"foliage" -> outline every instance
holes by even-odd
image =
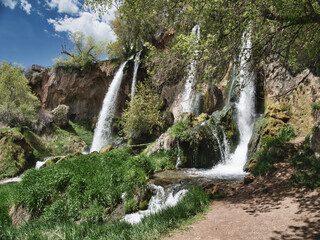
[[[98,63],[100,55],[103,54],[104,49],[106,44],[104,41],[97,42],[94,38],[90,36],[86,37],[82,32],[76,32],[72,35],[71,39],[75,47],[74,49],[69,52],[63,49],[61,53],[66,55],[67,57],[64,56],[57,59],[55,59],[55,66],[57,67],[61,66],[71,68],[75,68],[83,70],[90,68],[92,64]]]
[[[81,119],[83,120],[77,120],[73,121],[69,120],[69,124],[73,129],[77,136],[78,136],[89,146],[91,145],[93,138],[93,133],[91,129],[91,122],[85,119]]]
[[[298,155],[291,159],[290,158],[290,162],[297,170],[297,172],[293,175],[292,180],[292,182],[302,187],[307,187],[312,189],[319,188],[320,186],[320,162],[315,155],[315,154],[310,148],[310,135],[306,137],[303,151],[298,154]]]
[[[265,138],[262,140],[264,145],[263,149],[259,152],[258,152],[256,156],[257,162],[251,171],[255,176],[264,175],[273,169],[273,164],[282,160],[286,157],[288,153],[284,152],[283,149],[283,143],[292,139],[296,136],[294,129],[290,126],[285,126],[287,127],[282,128],[277,136],[273,138]]]
[[[22,68],[18,66],[13,66],[6,62],[2,62],[0,66],[0,121],[11,126],[22,125],[29,125],[36,121],[36,116],[37,110],[40,105],[40,103],[36,96],[33,95],[29,86],[28,85],[28,80],[24,77]]]
[[[294,74],[307,67],[315,73],[320,73],[319,64],[320,57],[319,32],[320,6],[317,0],[303,0],[299,1],[289,0],[273,0],[235,1],[217,0],[213,1],[201,0],[191,0],[173,1],[159,0],[150,2],[145,0],[132,1],[126,0],[87,0],[86,2],[95,10],[105,11],[112,6],[117,6],[120,18],[122,22],[121,27],[125,29],[118,36],[118,48],[126,49],[129,45],[134,52],[140,50],[141,43],[149,42],[155,46],[157,37],[173,26],[176,40],[166,51],[158,52],[154,59],[157,68],[167,72],[166,66],[170,67],[169,62],[173,62],[175,67],[181,67],[180,63],[189,61],[194,58],[189,53],[190,32],[194,25],[198,24],[201,28],[201,40],[193,44],[192,48],[197,49],[198,80],[212,81],[221,79],[229,63],[239,51],[242,36],[246,35],[251,38],[253,54],[252,58],[258,62],[262,60],[267,60],[270,55],[278,57]],[[181,58],[182,54],[176,54],[175,49],[183,48],[188,57]],[[167,56],[178,61],[165,61]]]
[[[157,128],[161,128],[163,125],[163,121],[162,116],[160,110],[162,103],[160,99],[155,90],[150,83],[146,82],[145,83],[139,82],[136,87],[136,94],[131,102],[127,102],[127,109],[124,110],[122,114],[123,126],[124,126],[123,131],[128,139],[137,139],[143,135],[151,135]]]
[[[162,151],[156,152],[149,156],[150,160],[151,163],[155,171],[164,170],[164,169],[169,170],[175,169],[175,166],[177,158],[177,149],[172,149],[172,150],[168,152]]]
[[[209,198],[203,191],[196,187],[192,187],[182,200],[174,207],[168,208],[155,215],[144,218],[140,224],[131,225],[125,222],[118,221],[108,224],[87,222],[77,223],[61,221],[45,220],[42,219],[30,222],[25,225],[18,228],[8,227],[0,230],[0,238],[5,240],[8,239],[55,239],[59,238],[74,239],[96,239],[113,240],[134,239],[145,240],[158,239],[170,231],[182,225],[184,221],[194,217],[198,213],[205,211],[209,203]]]
[[[44,220],[61,221],[68,220],[77,221],[81,219],[86,220],[102,221],[106,219],[107,215],[104,211],[107,207],[114,208],[121,202],[121,195],[125,192],[129,195],[134,193],[135,189],[144,187],[148,178],[148,173],[137,165],[145,160],[136,159],[124,152],[119,150],[100,155],[96,154],[83,155],[77,158],[68,159],[58,164],[49,166],[39,171],[33,169],[25,172],[22,182],[17,187],[19,192],[15,197],[16,205],[20,205],[27,209],[34,216],[41,216]],[[96,219],[92,219],[94,212],[99,212]]]

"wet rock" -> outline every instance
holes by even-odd
[[[247,185],[253,182],[255,178],[255,176],[251,174],[246,176],[245,176],[243,181],[245,185]]]

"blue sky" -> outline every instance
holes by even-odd
[[[113,18],[113,10],[105,14],[101,17],[87,8],[83,8],[84,0],[11,0],[0,0],[0,62],[5,61],[12,63],[18,63],[25,67],[30,67],[33,63],[47,67],[53,65],[53,59],[59,57],[62,49],[62,45],[66,45],[67,49],[74,47],[70,41],[70,35],[75,32],[81,31],[88,36],[92,36],[97,40],[101,40],[112,41],[116,39],[110,26],[110,22]]]

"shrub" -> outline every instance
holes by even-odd
[[[62,104],[53,109],[51,113],[53,118],[53,122],[59,126],[62,127],[67,125],[68,124],[68,120],[69,106],[67,106],[63,104]]]
[[[31,93],[31,89],[28,85],[28,80],[24,77],[22,68],[18,66],[13,66],[6,62],[2,62],[0,66],[0,121],[11,126],[22,125],[30,125],[37,120],[36,115],[37,110],[40,105],[38,98]]]
[[[152,135],[157,128],[161,128],[164,124],[160,110],[162,103],[154,88],[152,87],[151,83],[143,83],[139,82],[136,87],[136,94],[131,102],[127,102],[127,107],[122,114],[123,126],[123,131],[128,139],[136,140],[142,137],[148,136]]]

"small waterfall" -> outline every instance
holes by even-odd
[[[184,90],[182,97],[182,101],[181,105],[182,109],[181,113],[186,112],[191,112],[193,111],[193,107],[192,105],[194,97],[193,94],[193,87],[195,83],[196,65],[196,60],[192,59],[194,60],[191,61],[190,68],[188,71],[187,78],[185,83]],[[194,35],[196,36],[196,40],[197,42],[200,38],[200,27],[199,25],[195,25],[192,30],[192,35]]]
[[[176,165],[175,167],[178,168],[180,168],[182,165],[180,154],[180,151],[179,140],[177,140],[177,147],[178,153]]]
[[[137,74],[140,62],[140,56],[142,52],[142,50],[140,51],[136,54],[134,65],[134,69],[132,82],[131,95],[131,103],[133,99],[135,94],[135,87],[137,78]]]
[[[115,75],[109,88],[106,94],[104,99],[102,108],[100,112],[97,125],[94,132],[93,142],[91,147],[90,152],[99,151],[103,147],[108,144],[109,144],[112,136],[112,125],[111,127],[113,117],[116,110],[115,108],[118,94],[120,86],[122,81],[123,75],[123,71],[127,61],[124,61]]]
[[[161,186],[156,186],[158,185],[151,184],[151,190],[156,193],[154,194],[156,195],[152,196],[149,202],[148,209],[143,211],[139,211],[135,213],[129,214],[128,214],[124,217],[123,221],[127,222],[131,224],[136,224],[140,222],[145,216],[148,216],[152,214],[155,214],[164,209],[175,206],[182,198],[187,192],[187,189],[177,190],[177,185],[171,186],[166,189]]]
[[[226,155],[225,150],[222,144],[218,135],[218,133],[216,129],[212,129],[212,133],[213,135],[216,139],[218,143],[220,153],[221,157],[222,163],[226,163],[226,159],[227,161],[226,157],[227,153]]]

